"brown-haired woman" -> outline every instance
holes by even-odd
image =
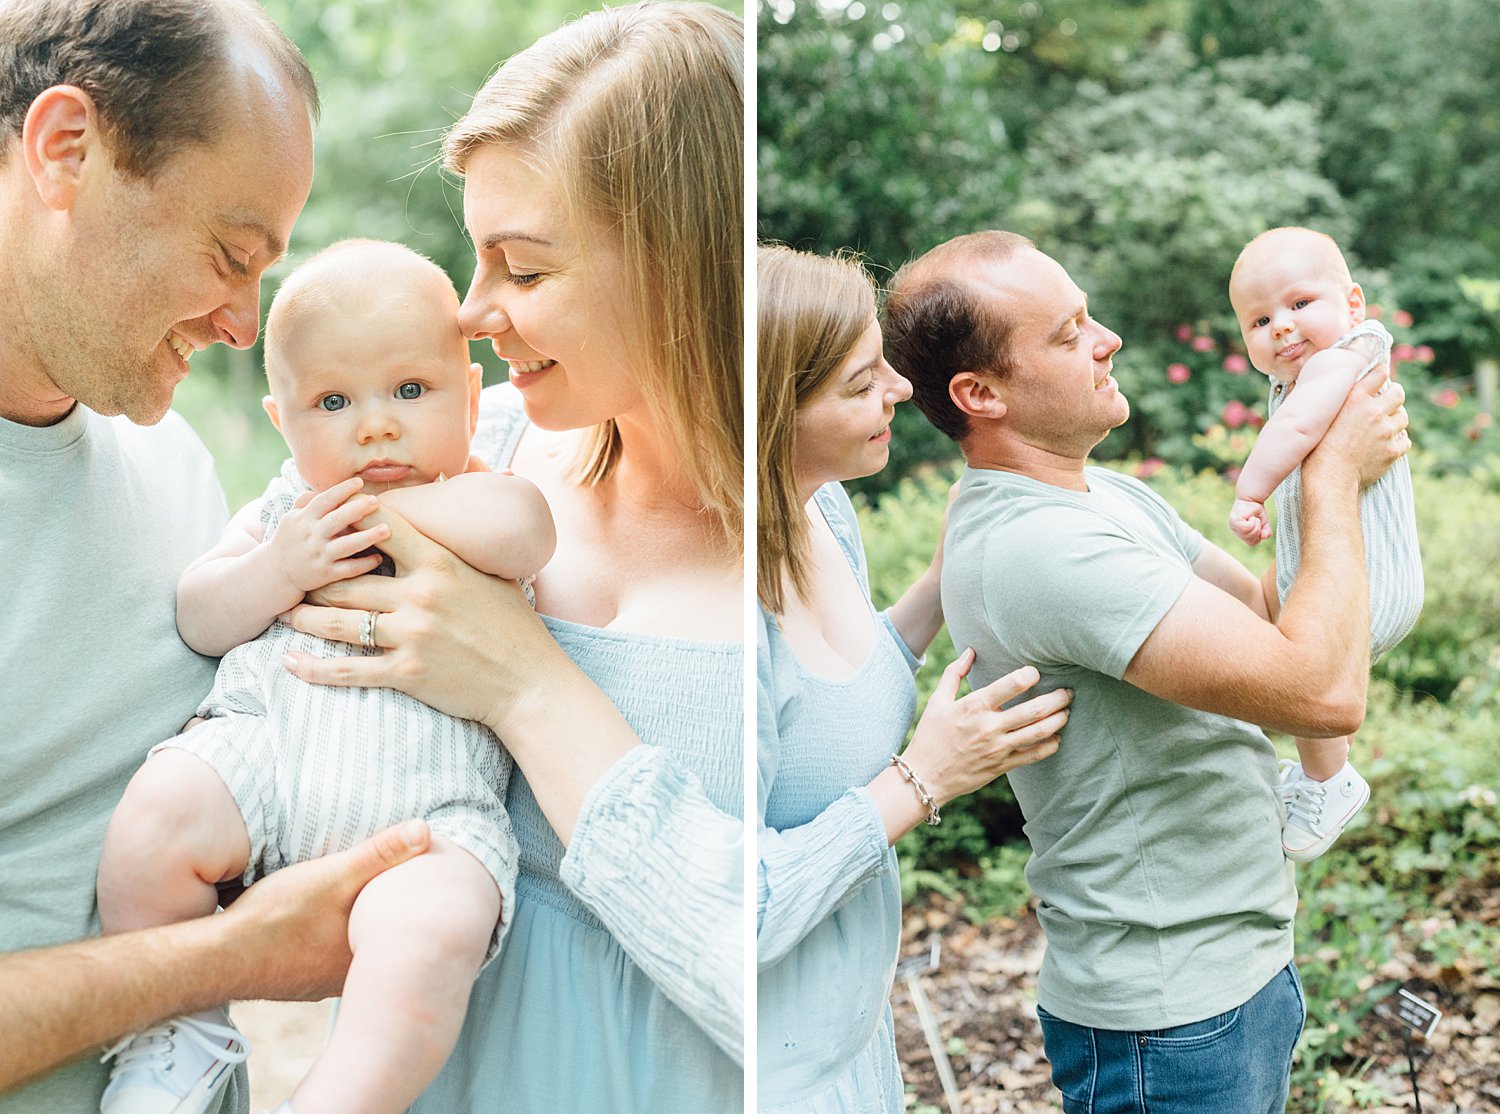
[[[1055,751],[1069,695],[1061,690],[1001,709],[1038,680],[1028,667],[960,699],[957,686],[973,661],[968,651],[947,668],[900,760],[897,755],[917,704],[913,672],[943,622],[938,588],[942,552],[894,606],[880,614],[872,607],[854,510],[838,482],[875,473],[886,465],[894,405],[910,396],[910,385],[884,361],[870,277],[853,261],[764,246],[758,256],[759,479],[758,484],[758,756],[760,813],[758,901],[759,1107],[768,1114],[904,1110],[888,1000],[900,935],[900,890],[893,843],[955,798]]]

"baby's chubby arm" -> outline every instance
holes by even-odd
[[[1341,408],[1355,380],[1368,362],[1364,355],[1350,349],[1330,348],[1314,354],[1301,368],[1295,388],[1262,429],[1236,483],[1236,499],[1262,505],[1275,489],[1305,458],[1321,440]]]
[[[264,540],[260,519],[261,500],[253,501],[234,516],[217,545],[186,568],[178,584],[177,624],[184,642],[199,653],[218,656],[260,634],[280,614],[301,602],[305,593],[332,582],[368,573],[380,564],[379,554],[359,555],[389,536],[385,524],[355,532],[354,525],[379,506],[375,497],[360,493],[364,482],[356,476],[320,493],[306,492],[299,496],[269,541]]]
[[[397,512],[422,534],[448,549],[466,563],[483,572],[508,579],[519,579],[539,571],[551,558],[556,542],[553,520],[544,497],[532,482],[511,474],[471,471],[444,481],[382,493],[379,501]]]

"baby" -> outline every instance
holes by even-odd
[[[184,572],[179,585],[178,624],[184,640],[201,654],[225,655],[197,726],[157,746],[129,785],[106,833],[98,884],[101,929],[110,934],[213,913],[217,883],[241,879],[247,884],[283,866],[347,847],[384,826],[413,816],[426,818],[435,834],[430,852],[383,874],[360,893],[348,923],[353,958],[330,1042],[290,1100],[298,1113],[403,1111],[436,1075],[456,1042],[473,978],[498,948],[514,902],[517,850],[503,802],[511,761],[483,726],[446,716],[394,690],[311,686],[281,665],[291,649],[326,656],[378,653],[380,614],[364,614],[359,648],[300,634],[276,619],[312,590],[378,569],[387,525],[361,526],[376,507],[387,506],[470,564],[497,577],[527,578],[549,560],[555,542],[551,517],[537,488],[516,476],[489,473],[469,455],[481,382],[457,323],[458,297],[440,268],[401,245],[357,240],[330,246],[292,274],[278,292],[268,316],[265,355],[270,391],[264,406],[293,455],[262,496],[235,516],[218,545]],[[111,1114],[206,1110],[248,1048],[221,1008],[147,1028],[123,1041],[100,1109]]]
[[[1336,244],[1326,235],[1301,228],[1278,228],[1256,237],[1240,254],[1230,277],[1229,294],[1252,365],[1272,379],[1269,417],[1238,479],[1229,526],[1250,546],[1271,535],[1264,504],[1274,489],[1278,502],[1276,561],[1278,597],[1285,600],[1299,566],[1301,514],[1300,463],[1324,436],[1354,383],[1370,373],[1386,375],[1392,338],[1378,321],[1366,320],[1364,297]],[[1372,657],[1388,651],[1410,631],[1421,609],[1423,586],[1409,465],[1403,457],[1361,495],[1360,512],[1370,589]],[[1280,792],[1287,806],[1282,846],[1288,858],[1306,862],[1324,853],[1369,798],[1369,786],[1348,762],[1350,738],[1296,740],[1299,763],[1286,763]]]

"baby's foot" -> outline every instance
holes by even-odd
[[[217,1010],[173,1019],[124,1038],[107,1052],[103,1058],[116,1060],[100,1106],[102,1114],[178,1114],[199,1114],[210,1109],[228,1082],[236,1065],[245,1061],[250,1048],[222,1010]]]
[[[1285,819],[1282,829],[1283,850],[1286,857],[1297,862],[1307,862],[1317,858],[1328,849],[1369,799],[1370,789],[1364,778],[1347,763],[1332,777],[1324,781],[1316,781],[1306,776],[1300,763],[1288,760],[1282,762],[1282,780],[1277,792],[1285,807]]]

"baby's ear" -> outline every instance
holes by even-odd
[[[274,398],[270,395],[265,395],[262,400],[262,406],[272,422],[274,427],[280,432],[282,427],[280,422],[278,406]]]
[[[1358,283],[1352,283],[1347,296],[1347,302],[1352,322],[1357,325],[1363,322],[1366,317],[1366,304],[1362,289]]]

